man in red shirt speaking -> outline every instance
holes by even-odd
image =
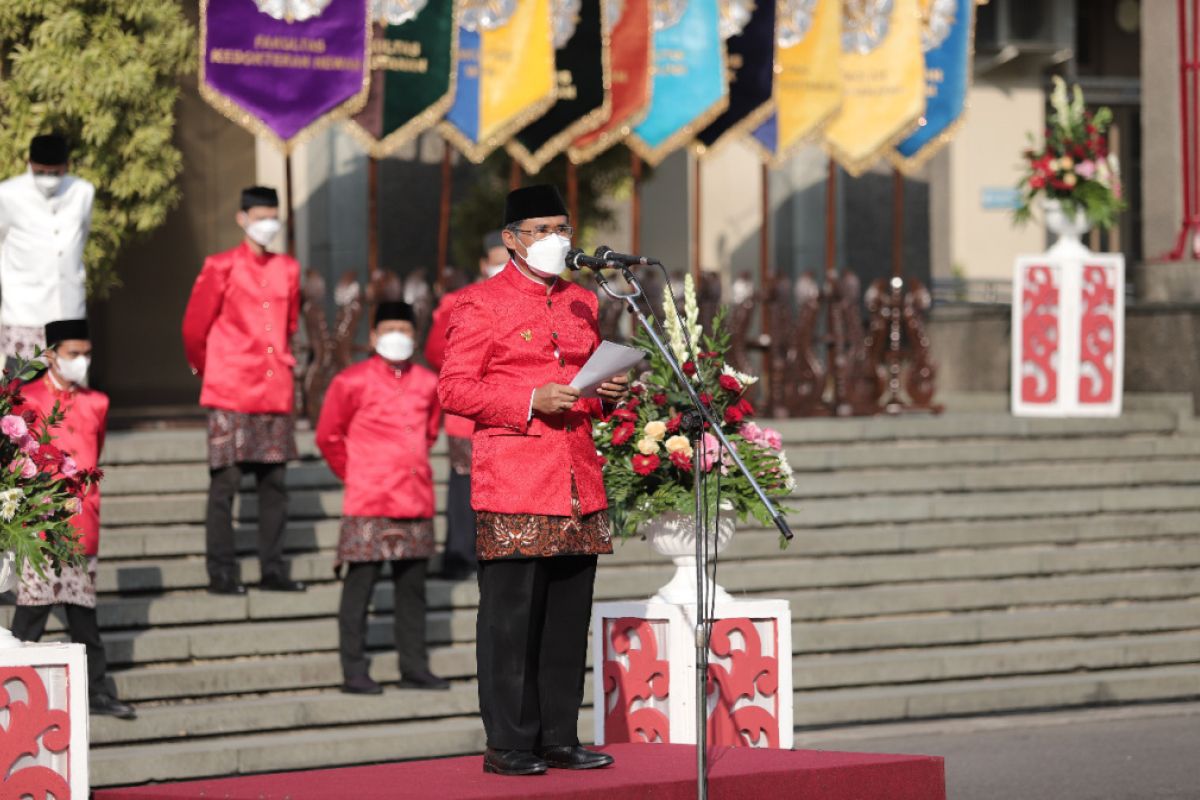
[[[243,189],[237,222],[244,232],[243,240],[236,248],[207,257],[193,288],[182,326],[186,357],[194,372],[202,377],[201,405],[208,409],[208,449],[211,480],[206,515],[206,551],[210,593],[245,595],[237,565],[231,509],[244,471],[253,472],[257,481],[261,589],[280,591],[304,591],[304,584],[290,579],[282,554],[287,517],[286,462],[297,457],[293,414],[294,392],[291,340],[299,325],[299,264],[291,256],[270,252],[267,247],[280,231],[276,190],[259,186]]]
[[[502,237],[512,258],[497,276],[464,289],[451,315],[438,389],[444,411],[474,420],[470,493],[477,518],[480,602],[477,626],[477,664],[481,710],[488,743],[483,770],[504,775],[539,775],[549,768],[586,769],[612,764],[611,756],[582,748],[577,737],[593,586],[598,554],[612,553],[605,489],[591,434],[591,418],[601,413],[600,399],[584,399],[569,383],[599,344],[596,295],[560,278],[573,232],[561,196],[553,186],[541,185],[515,190],[507,197]],[[624,374],[600,385],[600,398],[612,402],[623,400],[628,390]]]

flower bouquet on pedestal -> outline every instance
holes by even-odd
[[[648,524],[693,517],[695,506],[693,475],[694,446],[680,429],[684,413],[692,407],[686,392],[677,385],[674,373],[642,330],[634,344],[650,354],[650,368],[631,384],[632,398],[603,422],[594,426],[594,440],[602,466],[614,531],[621,536],[647,532]],[[784,497],[795,487],[779,432],[753,423],[754,409],[744,394],[757,378],[736,371],[725,362],[730,343],[723,309],[713,321],[711,334],[703,335],[692,277],[685,280],[685,319],[679,318],[669,296],[663,302],[664,324],[672,351],[729,440],[768,497]],[[700,468],[707,474],[704,502],[710,519],[720,510],[743,521],[752,516],[767,527],[773,522],[744,475],[738,470],[713,434],[706,431],[701,440]]]
[[[19,361],[14,372],[6,370],[0,380],[0,591],[7,591],[14,586],[26,563],[40,576],[45,578],[47,569],[57,572],[61,564],[82,565],[84,558],[78,543],[78,534],[70,519],[81,510],[83,497],[89,486],[101,477],[100,470],[79,470],[71,456],[53,445],[53,428],[63,420],[57,406],[45,417],[28,408],[23,408],[21,386],[39,375],[42,365]]]
[[[1043,198],[1048,215],[1060,215],[1066,225],[1076,228],[1094,225],[1105,229],[1115,224],[1117,215],[1124,208],[1118,158],[1110,152],[1107,134],[1112,121],[1112,111],[1105,106],[1093,113],[1085,109],[1081,88],[1074,86],[1069,98],[1066,82],[1055,75],[1051,101],[1052,110],[1047,121],[1044,140],[1040,149],[1033,144],[1023,152],[1025,166],[1018,188],[1022,199],[1014,217],[1018,223],[1028,222],[1032,215],[1032,206],[1036,198]]]

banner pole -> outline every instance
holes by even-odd
[[[770,255],[770,169],[767,163],[763,162],[760,168],[761,211],[760,238],[759,285],[762,298],[761,309],[761,332],[766,348],[763,352],[763,360],[761,397],[768,414],[774,413],[771,406],[772,390],[776,376],[772,373],[774,359],[773,355],[775,343],[772,337],[772,322],[771,307],[774,296],[774,287],[770,286],[771,278]]]
[[[285,154],[285,173],[284,177],[286,200],[285,212],[286,216],[286,243],[288,255],[295,257],[296,252],[293,195],[292,164],[291,152]]]
[[[630,155],[630,168],[632,180],[631,217],[631,239],[630,252],[636,254],[641,253],[641,197],[642,161],[639,155],[631,150]]]
[[[578,204],[579,196],[578,177],[576,165],[567,158],[566,171],[566,180],[568,213],[571,224],[578,228],[580,225],[578,219]]]
[[[373,156],[369,156],[368,163],[367,183],[368,187],[368,276],[373,275],[379,268],[378,204],[378,190],[379,168],[378,160]]]
[[[443,141],[443,154],[441,166],[441,178],[438,233],[438,245],[435,286],[439,296],[444,289],[444,278],[448,259],[449,233],[451,209],[452,180],[451,157],[451,148],[448,142]]]

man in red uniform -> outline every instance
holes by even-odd
[[[477,567],[475,517],[471,507],[470,488],[471,437],[474,429],[474,421],[463,417],[446,414],[445,423],[451,468],[448,486],[446,515],[447,519],[447,537],[443,555],[442,577],[451,580],[460,580],[475,572]],[[444,294],[433,315],[424,353],[427,363],[435,370],[440,370],[444,362],[447,330],[451,313],[463,289]],[[483,251],[479,264],[480,279],[491,278],[503,270],[509,257],[499,230],[484,236]]]
[[[384,302],[377,308],[371,343],[376,355],[339,373],[328,387],[316,433],[316,442],[334,474],[345,483],[343,514],[335,571],[347,566],[339,612],[339,641],[344,693],[379,694],[382,687],[369,677],[365,646],[367,612],[372,590],[385,562],[390,562],[394,592],[394,635],[401,675],[400,688],[448,689],[450,683],[430,672],[427,658],[425,589],[427,562],[434,549],[434,495],[428,452],[438,437],[441,413],[436,391],[437,375],[411,362],[415,333],[413,309],[405,302]]]
[[[92,484],[84,497],[80,511],[71,521],[80,534],[80,545],[87,560],[83,568],[64,565],[58,575],[49,572],[43,579],[26,563],[19,586],[11,633],[22,641],[35,642],[42,637],[53,605],[63,605],[72,642],[85,644],[87,653],[90,712],[134,720],[135,709],[117,699],[107,675],[106,656],[97,621],[95,584],[100,532],[100,484]],[[46,358],[49,368],[42,377],[22,387],[24,406],[33,409],[45,420],[57,404],[64,418],[51,432],[55,446],[70,456],[70,464],[64,463],[63,472],[96,469],[105,438],[109,398],[103,393],[84,386],[92,350],[87,321],[82,319],[54,321],[45,326]]]
[[[208,447],[211,478],[206,517],[206,549],[210,593],[245,595],[236,558],[231,509],[244,471],[253,472],[257,481],[261,589],[280,591],[304,591],[304,584],[290,579],[282,554],[287,517],[286,462],[297,457],[293,416],[293,358],[290,342],[298,327],[300,300],[298,262],[288,255],[272,253],[266,248],[279,232],[278,199],[274,189],[254,186],[243,191],[237,222],[245,234],[239,246],[207,258],[193,288],[181,327],[186,355],[194,372],[202,377],[201,405],[208,409]]]
[[[612,552],[605,490],[591,435],[591,418],[601,412],[600,401],[581,398],[579,391],[567,385],[599,344],[596,295],[559,278],[573,232],[557,189],[545,185],[520,188],[507,196],[503,239],[513,258],[498,276],[465,289],[451,316],[445,361],[438,384],[444,410],[473,419],[472,504],[477,512],[480,603],[477,625],[477,664],[480,704],[487,740],[484,771],[508,775],[541,774],[549,767],[583,769],[609,765],[612,757],[578,746],[577,723],[582,698],[587,638],[597,555]],[[622,374],[601,385],[600,396],[617,402],[627,395],[627,379]]]

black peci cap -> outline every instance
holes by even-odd
[[[517,189],[509,193],[506,199],[504,225],[508,226],[526,219],[539,217],[564,216],[568,214],[565,204],[558,190],[553,185],[541,184]]]
[[[381,322],[392,320],[406,321],[415,323],[415,315],[411,305],[402,301],[382,301],[376,307],[374,324],[377,325]]]
[[[71,319],[49,322],[45,327],[46,347],[53,347],[64,341],[71,340],[90,340],[89,326],[86,319]]]
[[[30,143],[29,154],[29,162],[47,166],[57,166],[68,163],[68,145],[65,137],[59,134],[45,134],[33,137]]]
[[[241,197],[241,209],[245,211],[258,206],[278,208],[279,204],[278,195],[274,188],[261,186],[252,186],[242,190]]]

